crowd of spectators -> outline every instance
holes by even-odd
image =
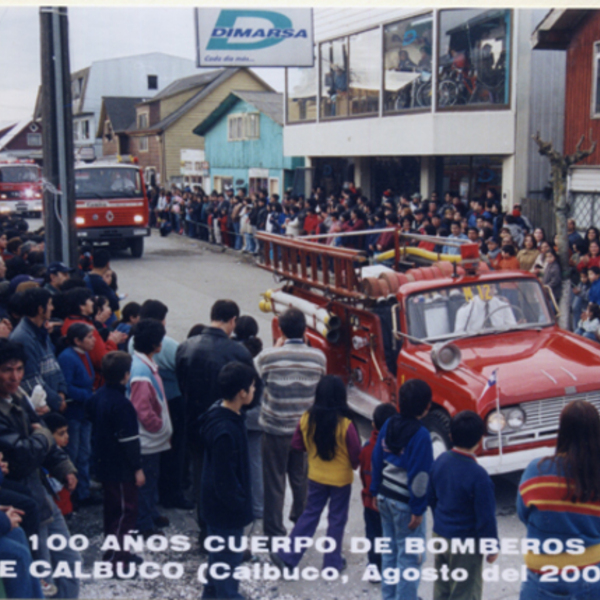
[[[390,190],[385,191],[379,202],[370,201],[351,185],[339,194],[326,195],[321,188],[314,189],[308,198],[294,196],[287,190],[281,199],[276,193],[269,196],[264,189],[248,193],[246,188],[228,188],[223,193],[214,191],[208,196],[198,186],[180,191],[175,185],[170,192],[156,188],[151,190],[152,221],[155,227],[167,222],[171,230],[245,253],[258,254],[260,246],[254,235],[260,231],[289,236],[320,235],[319,242],[362,250],[372,256],[394,249],[394,232],[372,233],[367,231],[394,228],[406,233],[414,233],[443,238],[437,243],[430,241],[413,242],[423,249],[451,255],[461,253],[455,244],[444,244],[445,240],[468,240],[478,245],[482,259],[493,269],[530,271],[538,276],[543,284],[551,289],[558,306],[563,291],[557,252],[557,239],[548,239],[544,229],[533,224],[522,212],[521,205],[515,204],[510,211],[504,211],[497,191],[491,187],[484,195],[468,202],[457,193],[448,190],[441,199],[435,191],[426,199],[417,193],[396,195]],[[595,227],[589,227],[584,235],[580,234],[573,219],[568,219],[568,235],[571,288],[572,329],[578,331],[585,330],[586,337],[598,341],[598,327],[592,331],[588,316],[589,303],[600,304],[600,287],[588,298],[590,288],[600,273],[600,231]],[[359,236],[343,236],[339,233],[366,232]]]

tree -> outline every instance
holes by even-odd
[[[571,166],[579,162],[594,152],[596,147],[596,141],[590,141],[590,146],[587,150],[582,149],[585,136],[581,137],[576,147],[576,151],[570,155],[563,155],[553,148],[552,142],[542,141],[538,131],[533,137],[539,149],[540,154],[549,158],[551,166],[551,176],[556,224],[556,230],[558,237],[558,253],[561,270],[562,286],[561,296],[559,305],[560,313],[559,325],[568,330],[570,322],[570,278],[569,249],[567,227],[568,210],[567,197],[567,177]]]

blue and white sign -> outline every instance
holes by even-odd
[[[312,9],[203,9],[196,9],[197,55],[197,63],[199,67],[224,67],[228,66],[267,67],[300,67],[313,66],[314,59],[313,40]]]

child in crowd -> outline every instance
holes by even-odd
[[[105,385],[94,395],[91,412],[95,427],[94,452],[96,459],[96,477],[103,483],[104,497],[104,534],[116,536],[121,545],[124,535],[136,527],[138,508],[138,488],[144,486],[145,478],[141,466],[140,444],[137,414],[132,404],[125,395],[126,388],[130,375],[132,359],[128,353],[117,351],[106,354],[103,358],[102,363]],[[129,563],[139,561],[138,557],[126,551],[108,550],[103,557],[105,561]]]
[[[69,424],[70,436],[70,441],[65,448],[78,471],[78,485],[74,494],[74,500],[79,507],[96,503],[90,494],[90,466],[92,425],[86,414],[87,406],[92,397],[95,378],[95,373],[89,353],[94,349],[96,341],[93,326],[80,322],[75,322],[69,326],[66,337],[68,347],[59,355],[58,360],[67,384],[68,397],[67,408],[64,414]]]
[[[57,446],[64,449],[68,444],[69,440],[68,425],[67,419],[61,414],[57,412],[50,412],[44,417],[44,421],[53,436]],[[54,500],[64,516],[70,516],[73,511],[73,506],[71,500],[71,494],[61,482],[54,478],[48,475],[48,480],[54,493]]]
[[[366,535],[371,543],[371,548],[368,554],[369,564],[375,565],[381,570],[381,554],[375,552],[374,545],[374,539],[383,535],[380,515],[373,498],[369,490],[371,483],[371,465],[372,453],[380,431],[387,419],[398,413],[396,407],[390,403],[383,403],[378,405],[373,414],[371,438],[362,446],[359,458],[360,464],[360,475],[363,485],[362,494],[362,498],[364,509],[364,516]]]
[[[470,574],[464,581],[437,579],[434,585],[434,600],[447,600],[451,598],[467,598],[471,600],[480,600],[482,596],[482,573],[483,555],[479,553],[477,547],[475,553],[462,552],[454,554],[450,545],[450,539],[474,539],[476,547],[480,538],[497,539],[494,486],[490,477],[484,468],[478,464],[474,454],[485,431],[483,420],[474,411],[462,411],[453,417],[450,426],[453,448],[443,454],[435,461],[431,474],[428,495],[433,514],[433,535],[446,539],[450,547],[444,552],[435,554],[435,567],[438,573],[446,565],[450,572],[462,568]],[[487,555],[487,563],[494,563],[498,555]]]
[[[588,302],[588,296],[590,288],[590,284],[587,269],[583,269],[579,274],[579,283],[572,288],[573,296],[572,305],[573,325],[573,329],[576,330],[582,313]]]
[[[169,526],[169,519],[159,514],[157,507],[160,464],[160,456],[162,452],[170,449],[170,440],[172,432],[172,424],[164,388],[157,364],[152,360],[154,355],[160,352],[166,331],[162,323],[154,319],[142,319],[135,327],[133,338],[134,352],[129,385],[131,402],[138,416],[143,471],[145,475],[145,483],[140,489],[137,528],[145,537],[160,533],[159,527]]]
[[[372,480],[370,493],[377,498],[376,505],[380,513],[384,538],[390,538],[390,553],[382,554],[382,569],[396,568],[403,572],[409,567],[420,571],[424,558],[421,554],[408,554],[403,551],[406,537],[421,538],[424,542],[426,530],[425,515],[427,507],[427,487],[433,460],[432,444],[430,434],[421,421],[428,413],[431,406],[432,394],[431,389],[425,381],[413,379],[402,384],[399,394],[400,413],[387,420],[380,431],[372,456]],[[417,600],[419,579],[409,581],[403,578],[395,585],[382,581],[382,600],[393,600],[398,597],[404,600]]]
[[[352,414],[347,405],[347,396],[344,382],[337,376],[328,375],[323,377],[317,385],[314,404],[308,411],[303,414],[292,439],[292,446],[295,450],[308,452],[308,495],[305,509],[290,535],[293,548],[297,537],[313,537],[325,506],[329,501],[328,518],[328,535],[336,541],[335,551],[324,554],[323,569],[331,567],[340,571],[345,568],[346,562],[341,553],[344,529],[347,521],[354,469],[359,466],[360,440],[352,419]],[[277,566],[295,567],[301,560],[304,550],[300,552],[280,552],[271,556]]]
[[[126,351],[131,333],[132,327],[140,321],[140,315],[141,305],[136,302],[128,302],[121,311],[121,319],[115,328],[115,330],[127,334],[127,340],[119,345],[119,350]]]
[[[600,326],[600,306],[590,302],[585,310],[581,313],[581,317],[578,323],[575,333],[585,337],[593,341],[598,341],[596,334]]]
[[[228,537],[239,547],[244,529],[253,519],[251,481],[247,436],[242,409],[253,402],[256,374],[253,368],[248,365],[234,361],[227,364],[219,371],[218,382],[224,398],[216,402],[202,416],[199,422],[199,438],[204,457],[201,487],[201,516],[206,523],[209,535]],[[231,576],[214,578],[209,574],[207,583],[204,587],[202,598],[244,598],[238,593],[239,580]],[[209,565],[216,563],[226,563],[233,571],[242,561],[242,552],[225,549],[220,552],[209,551]]]

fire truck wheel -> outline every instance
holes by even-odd
[[[433,448],[433,454],[434,460],[444,452],[451,448],[451,443],[449,434],[450,430],[450,418],[448,414],[441,410],[432,410],[423,420],[423,424],[429,431],[431,436]]]
[[[142,237],[131,239],[130,244],[131,253],[134,258],[141,258],[143,254],[144,250],[144,238]]]

